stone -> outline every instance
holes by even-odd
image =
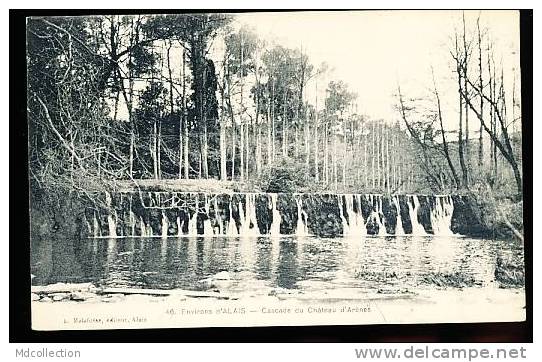
[[[38,294],[32,293],[31,295],[31,299],[32,301],[36,301],[40,300],[40,296]]]
[[[218,280],[230,280],[231,278],[230,273],[226,271],[221,271],[213,276],[213,279]]]
[[[70,295],[70,299],[76,301],[84,301],[94,296],[94,294],[93,293],[79,292],[75,292]]]
[[[61,301],[69,297],[69,294],[65,293],[56,293],[51,295],[53,301]]]

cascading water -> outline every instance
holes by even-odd
[[[232,200],[228,203],[229,211],[229,217],[227,230],[226,235],[229,236],[238,236],[239,232],[236,225],[235,220],[233,216],[232,204]]]
[[[182,223],[181,221],[179,215],[176,219],[177,229],[177,236],[181,237],[182,235],[183,237],[182,227],[183,229],[184,220]]]
[[[161,235],[163,238],[167,238],[168,237],[169,221],[164,210],[162,210],[162,216],[161,231]]]
[[[350,235],[350,227],[346,218],[345,217],[344,212],[343,197],[344,196],[339,194],[337,197],[339,210],[339,214],[340,216],[343,229],[343,235]]]
[[[95,211],[93,214],[93,233],[95,238],[97,238],[101,236],[101,231],[97,216]]]
[[[94,232],[93,231],[93,230],[91,225],[89,221],[88,220],[86,215],[84,215],[84,220],[87,227],[87,228],[89,235]]]
[[[397,217],[396,218],[396,222],[395,235],[403,235],[405,234],[404,229],[402,224],[402,220],[400,206],[399,197],[400,196],[396,195],[393,198],[393,202],[396,208]]]
[[[347,230],[347,235],[354,236],[359,236],[367,234],[365,223],[361,210],[361,194],[344,194],[346,210],[348,217],[348,228],[342,230]],[[356,212],[354,209],[354,199],[357,204]],[[344,229],[344,223],[343,226]]]
[[[255,200],[256,196],[254,193],[247,193],[246,196],[245,209],[243,213],[242,205],[239,201],[239,208],[241,223],[241,236],[258,236],[259,234],[257,223]]]
[[[453,235],[451,229],[454,204],[452,197],[447,195],[427,196],[428,201],[421,205],[417,195],[406,195],[406,205],[409,215],[401,214],[401,200],[399,195],[386,196],[379,194],[350,194],[332,195],[332,199],[308,194],[278,194],[234,193],[230,194],[161,192],[139,192],[139,198],[124,194],[116,195],[105,193],[104,201],[105,207],[88,214],[81,221],[94,238],[108,237],[140,236],[144,237],[193,236],[261,236],[259,225],[268,225],[265,235],[276,237],[285,234],[298,236],[317,235],[320,230],[320,224],[312,223],[309,230],[308,215],[314,215],[318,219],[331,221],[323,228],[340,233],[341,223],[344,236],[362,236],[370,233],[383,236],[388,234],[386,228],[386,216],[395,213],[395,230],[391,232],[395,235],[404,235],[403,221],[411,219],[412,235],[427,235],[426,231],[418,215],[428,215],[430,225],[435,235]],[[369,215],[364,218],[367,202],[370,206]],[[120,206],[127,207],[126,212],[116,213]],[[260,203],[267,202],[268,210],[262,210]]]
[[[210,218],[208,217],[210,214],[210,205],[209,201],[208,196],[206,193],[204,199],[204,203],[205,217],[203,223],[204,230],[203,235],[206,236],[212,236],[215,234],[212,225]]]
[[[385,219],[383,211],[383,197],[382,195],[378,195],[377,200],[378,209],[377,216],[377,220],[379,228],[378,231],[378,235],[388,235],[387,232],[385,225]]]
[[[446,236],[453,235],[451,228],[452,217],[454,209],[453,201],[451,196],[435,196],[435,205],[431,211],[431,224],[435,235],[439,235]]]
[[[307,224],[307,215],[303,208],[301,195],[296,195],[295,198],[297,209],[297,223],[296,230],[295,234],[298,236],[305,236],[309,235]]]
[[[241,201],[239,200],[238,204],[239,220],[240,220],[239,233],[240,236],[245,235],[247,231],[246,222],[245,210],[244,209]]]
[[[385,227],[382,200],[382,195],[375,195],[371,194],[368,199],[371,206],[371,212],[369,215],[365,224],[368,231],[369,224],[376,224],[378,228],[378,235],[388,235]]]
[[[224,228],[223,221],[222,217],[219,212],[217,197],[215,195],[214,200],[214,207],[215,217],[217,221],[218,232],[214,234],[223,235],[224,235]]]
[[[270,235],[274,237],[279,236],[280,236],[280,226],[282,219],[280,212],[277,207],[277,194],[273,193],[274,194],[270,194],[270,207],[272,210],[272,217],[273,219],[270,228]]]
[[[420,224],[418,217],[418,210],[420,205],[419,202],[417,195],[411,195],[412,203],[407,202],[409,207],[409,214],[412,226],[412,234],[417,235],[427,235],[427,231],[426,233],[424,226]]]
[[[140,228],[141,236],[147,237],[152,236],[152,228],[147,228],[147,227],[142,217],[140,215]]]
[[[134,212],[133,213],[132,204],[133,200],[132,199],[132,195],[130,195],[129,202],[129,223],[131,231],[131,236],[136,235],[135,228],[136,230],[136,216]]]
[[[107,216],[108,227],[109,233],[109,237],[117,237],[116,226],[116,212],[114,209],[113,212],[109,212]],[[112,200],[111,196],[109,192],[105,192],[106,198],[106,202],[109,209],[112,209]]]
[[[197,193],[196,195],[195,202],[195,206],[193,214],[189,216],[188,227],[188,236],[196,236],[198,235],[197,230],[197,218],[199,210],[199,197]]]

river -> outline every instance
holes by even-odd
[[[285,236],[280,237],[174,237],[104,238],[73,240],[51,240],[34,243],[31,250],[31,271],[35,276],[32,284],[41,285],[63,282],[69,283],[92,282],[98,286],[139,288],[204,290],[227,288],[230,292],[263,293],[276,289],[300,292],[311,290],[329,290],[343,288],[353,288],[382,293],[415,292],[422,289],[475,287],[480,288],[496,288],[495,271],[498,259],[523,264],[523,245],[515,241],[490,240],[451,236],[365,236],[334,238]]]

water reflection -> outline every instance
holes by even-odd
[[[493,282],[497,258],[522,260],[523,250],[521,244],[511,241],[495,241],[467,238],[445,237],[407,237],[358,237],[330,239],[312,237],[250,238],[155,238],[89,239],[76,242],[59,240],[53,244],[42,243],[32,248],[32,273],[36,275],[35,284],[47,284],[57,282],[93,282],[101,285],[152,288],[181,288],[198,290],[208,288],[201,281],[225,270],[241,288],[256,288],[264,286],[292,289],[304,288],[309,283],[319,283],[327,288],[350,287],[374,289],[389,288],[424,288],[425,276],[432,273],[457,274],[476,281],[479,285],[488,286]]]

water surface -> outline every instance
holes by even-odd
[[[194,290],[202,290],[220,287],[220,282],[213,283],[212,276],[227,270],[231,279],[228,283],[228,288],[239,291],[261,291],[271,288],[303,290],[307,289],[360,288],[375,291],[412,291],[422,288],[435,288],[435,275],[451,275],[476,287],[493,287],[495,267],[498,258],[523,263],[523,249],[521,243],[458,237],[413,236],[395,237],[366,237],[345,238],[291,237],[270,238],[266,237],[243,238],[213,237],[85,239],[77,241],[59,240],[32,245],[32,273],[36,276],[32,284],[49,284],[59,282],[91,282],[100,286],[167,289],[179,288]]]

